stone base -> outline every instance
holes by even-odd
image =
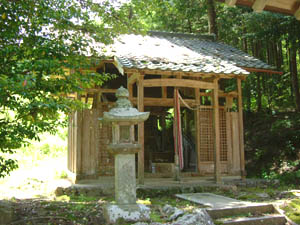
[[[140,204],[123,205],[111,204],[107,204],[104,208],[104,217],[108,225],[109,224],[117,224],[125,222],[130,222],[149,221],[150,219],[150,208],[144,205]]]

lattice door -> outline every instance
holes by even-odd
[[[201,108],[200,111],[199,125],[200,127],[200,160],[203,162],[207,162],[214,161],[214,143],[213,120],[213,108],[209,108],[205,107],[207,108]],[[220,160],[223,161],[227,161],[227,146],[226,123],[226,113],[224,109],[220,109],[219,115],[220,123],[220,146],[221,150],[220,155]]]

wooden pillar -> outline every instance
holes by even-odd
[[[200,147],[200,128],[200,90],[201,89],[197,88],[195,90],[195,97],[197,109],[195,113],[195,136],[196,142],[197,160],[197,169],[199,173],[201,173],[200,164],[201,160],[200,155],[201,148]]]
[[[138,141],[141,146],[141,148],[138,154],[138,183],[140,184],[144,184],[144,121],[143,123],[139,123],[138,128]],[[145,111],[144,110],[144,85],[143,87],[144,76],[143,74],[139,74],[138,79],[138,91],[137,102],[138,110],[141,112]]]
[[[221,181],[221,175],[220,152],[220,133],[219,114],[219,95],[218,93],[219,89],[218,82],[218,78],[217,78],[215,79],[214,80],[213,100],[213,119],[214,139],[214,163],[215,163],[214,167],[215,179],[216,183],[220,183]]]
[[[237,82],[238,100],[238,114],[239,132],[239,143],[240,155],[240,159],[241,175],[242,179],[245,179],[246,175],[245,167],[245,163],[244,146],[244,136],[243,119],[243,115],[242,98],[242,94],[241,79],[239,78],[237,78]]]
[[[162,130],[162,151],[166,151],[167,136],[166,135],[166,115],[164,114],[160,116],[160,123]]]
[[[229,174],[232,172],[233,165],[232,164],[232,156],[233,158],[232,151],[232,133],[231,128],[232,124],[231,117],[231,110],[233,102],[233,97],[226,97],[226,105],[225,109],[226,121],[226,134],[227,152],[227,163]]]
[[[133,77],[133,74],[128,74],[127,77],[127,87],[129,94],[129,100],[132,101],[133,95],[133,84],[135,84],[131,82],[130,84],[129,79],[132,75]]]
[[[75,155],[74,159],[75,163],[74,174],[75,172],[76,176],[81,174],[82,157],[82,110],[80,109],[75,112],[75,130],[74,134],[75,138],[74,145],[75,152],[74,150]],[[79,94],[77,94],[77,100],[81,101],[81,95]]]
[[[74,172],[74,166],[73,168],[74,162],[73,158],[74,156],[74,144],[73,146],[74,140],[74,134],[73,129],[74,131],[74,124],[73,126],[74,120],[74,115],[73,113],[69,113],[68,120],[68,152],[68,156],[67,167],[69,171]]]
[[[175,165],[175,169],[174,180],[176,181],[180,181],[180,167],[179,162],[178,147],[177,142],[178,144],[178,132],[177,125],[174,124],[176,123],[173,123],[174,128],[173,128],[175,132],[174,133],[175,137],[174,138],[175,155],[174,157]],[[177,114],[176,105],[176,93],[178,89],[179,88],[174,87],[174,97],[173,95],[174,101],[174,118],[176,118],[177,118]],[[174,121],[178,122],[177,121],[177,119],[176,120],[174,119]]]
[[[162,98],[165,98],[163,99],[167,98],[167,87],[161,87],[162,93]],[[167,76],[161,76],[161,78],[167,78]]]

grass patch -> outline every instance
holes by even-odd
[[[158,207],[152,207],[151,209],[150,218],[152,222],[162,223],[166,221],[165,220],[161,214],[161,213]]]
[[[298,224],[300,224],[300,199],[293,199],[286,205],[281,208],[285,211],[286,216],[294,222]]]

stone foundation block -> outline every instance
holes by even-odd
[[[150,208],[144,205],[140,204],[123,205],[111,204],[107,204],[104,208],[104,217],[106,221],[107,224],[118,224],[126,222],[132,222],[149,221],[150,219]]]

